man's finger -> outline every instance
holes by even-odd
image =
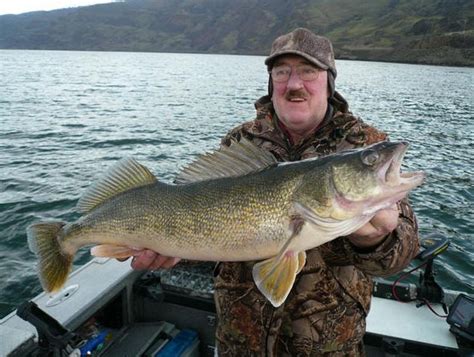
[[[158,254],[150,250],[143,250],[132,259],[131,267],[134,269],[139,270],[147,270],[152,265],[156,258]]]

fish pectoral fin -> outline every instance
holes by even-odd
[[[99,257],[106,257],[120,259],[125,259],[136,254],[137,251],[138,250],[127,246],[114,245],[110,244],[105,244],[103,245],[99,245],[92,247],[90,251],[92,256]]]
[[[295,281],[296,275],[300,272],[304,265],[306,260],[306,252],[295,252],[290,250],[281,255],[277,256],[255,264],[253,268],[253,278],[257,287],[264,296],[271,302],[274,307],[278,307],[285,301],[293,286]]]

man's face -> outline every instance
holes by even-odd
[[[283,55],[275,60],[273,67],[274,69],[284,65],[290,66],[292,70],[288,81],[282,82],[277,82],[272,78],[273,88],[272,100],[274,108],[279,118],[289,131],[299,135],[303,135],[315,128],[321,123],[324,118],[327,108],[327,99],[329,95],[327,81],[327,71],[321,69],[316,79],[307,81],[302,80],[296,72],[296,68],[311,64],[301,56],[293,55]]]

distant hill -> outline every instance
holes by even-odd
[[[474,1],[467,0],[253,0],[130,0],[123,2],[52,11],[0,16],[0,49],[33,49],[178,52],[249,54],[267,54],[274,38],[297,27],[306,27],[320,34],[324,34],[333,41],[338,58],[468,66],[474,66]]]

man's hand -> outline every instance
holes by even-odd
[[[175,266],[181,259],[180,258],[163,256],[151,250],[144,249],[142,250],[137,250],[136,254],[134,254],[131,264],[131,267],[136,270],[155,270],[161,268],[171,268]]]
[[[399,214],[397,206],[396,204],[391,207],[380,211],[366,224],[348,236],[348,238],[354,246],[361,248],[368,248],[376,246],[383,241],[383,239],[397,227]]]

